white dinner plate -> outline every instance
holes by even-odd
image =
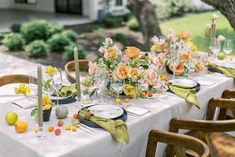
[[[110,119],[116,118],[122,115],[123,115],[124,111],[123,109],[117,106],[113,105],[95,105],[87,108],[89,109],[88,110],[92,111],[90,112],[92,113],[96,116],[98,117]]]
[[[172,84],[172,85],[186,88],[193,88],[197,86],[197,82],[193,80],[189,79],[186,79],[182,78],[183,79],[176,79],[168,81]]]
[[[60,97],[59,95],[58,100],[68,99],[66,98],[72,97],[70,96],[64,97]],[[55,96],[50,96],[51,100],[57,100],[57,97]]]

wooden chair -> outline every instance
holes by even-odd
[[[68,79],[70,83],[75,83],[76,81],[75,75],[71,74],[75,71],[75,61],[71,61],[65,64],[65,71],[67,78]],[[88,68],[89,61],[87,60],[79,60],[79,67],[81,71],[86,71],[87,73],[89,66]]]
[[[213,157],[234,157],[235,155],[235,138],[232,136],[228,135],[223,132],[226,132],[235,131],[235,120],[224,120],[225,118],[224,114],[225,115],[223,110],[220,110],[218,118],[218,120],[213,121],[214,115],[215,115],[215,111],[217,107],[221,109],[235,109],[235,100],[223,99],[214,99],[214,98],[209,101],[206,120],[191,120],[175,118],[171,120],[170,125],[170,132],[178,133],[180,129],[189,130],[191,130],[185,134],[190,135],[196,137],[207,143],[210,150],[210,156]],[[167,149],[167,156],[169,157],[173,157],[174,151],[173,146],[168,146]]]
[[[222,95],[222,98],[231,99],[235,99],[235,90],[225,90]],[[224,114],[225,114],[224,117],[225,115],[227,119],[234,119],[235,117],[235,109],[228,110],[226,109],[222,109]]]
[[[185,150],[189,149],[196,153],[198,156],[203,157],[207,157],[209,154],[209,150],[205,143],[198,139],[186,135],[182,135],[174,133],[167,132],[163,131],[153,130],[149,133],[147,148],[146,153],[146,157],[155,157],[155,154],[158,141],[159,142],[173,145],[175,149],[176,153],[176,157],[186,157],[186,155]]]
[[[11,75],[7,75],[0,77],[0,87],[8,84],[17,83],[24,83],[28,84],[29,82],[30,76],[26,75],[17,74],[13,74]],[[32,83],[38,84],[37,83],[37,79],[32,77]]]

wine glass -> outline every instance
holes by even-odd
[[[57,105],[59,105],[59,98],[60,90],[63,84],[62,75],[61,69],[58,69],[58,73],[54,74],[52,78],[52,86],[53,88],[56,92],[57,101]]]
[[[121,80],[112,79],[110,83],[111,88],[117,93],[117,98],[119,98],[119,97],[124,85],[123,81]]]
[[[226,39],[224,42],[223,50],[226,54],[227,55],[228,55],[232,52],[233,48],[232,40],[230,39]]]
[[[219,53],[221,50],[221,42],[216,39],[218,38],[213,38],[215,39],[212,39],[209,49],[212,51],[213,55],[213,57],[216,57],[217,53]]]
[[[102,92],[105,88],[108,85],[109,81],[108,71],[106,66],[98,66],[97,72],[94,79],[95,81],[95,85],[97,89],[98,94],[102,95],[101,96],[100,99],[101,97],[100,103],[104,103]]]
[[[32,71],[28,74],[29,78],[29,85],[32,95],[35,96],[37,95],[37,71]]]

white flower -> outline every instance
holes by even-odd
[[[108,47],[109,46],[113,44],[113,40],[109,37],[107,38],[105,38],[105,40],[104,45]]]
[[[159,41],[158,37],[156,36],[155,36],[150,40],[155,44],[157,44]]]
[[[217,38],[218,41],[220,42],[225,40],[225,37],[223,35],[219,35]]]
[[[212,19],[216,19],[220,17],[216,14],[214,12],[212,15]]]
[[[103,54],[108,50],[106,48],[102,47],[101,47],[97,50],[102,54]]]

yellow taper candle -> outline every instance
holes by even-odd
[[[37,75],[38,91],[38,126],[41,127],[43,126],[43,113],[42,98],[42,69],[41,65],[38,65],[37,70]]]
[[[74,54],[75,68],[76,79],[77,91],[77,97],[78,101],[81,101],[81,94],[80,79],[80,73],[79,66],[78,55],[78,51],[77,47],[74,47]]]

